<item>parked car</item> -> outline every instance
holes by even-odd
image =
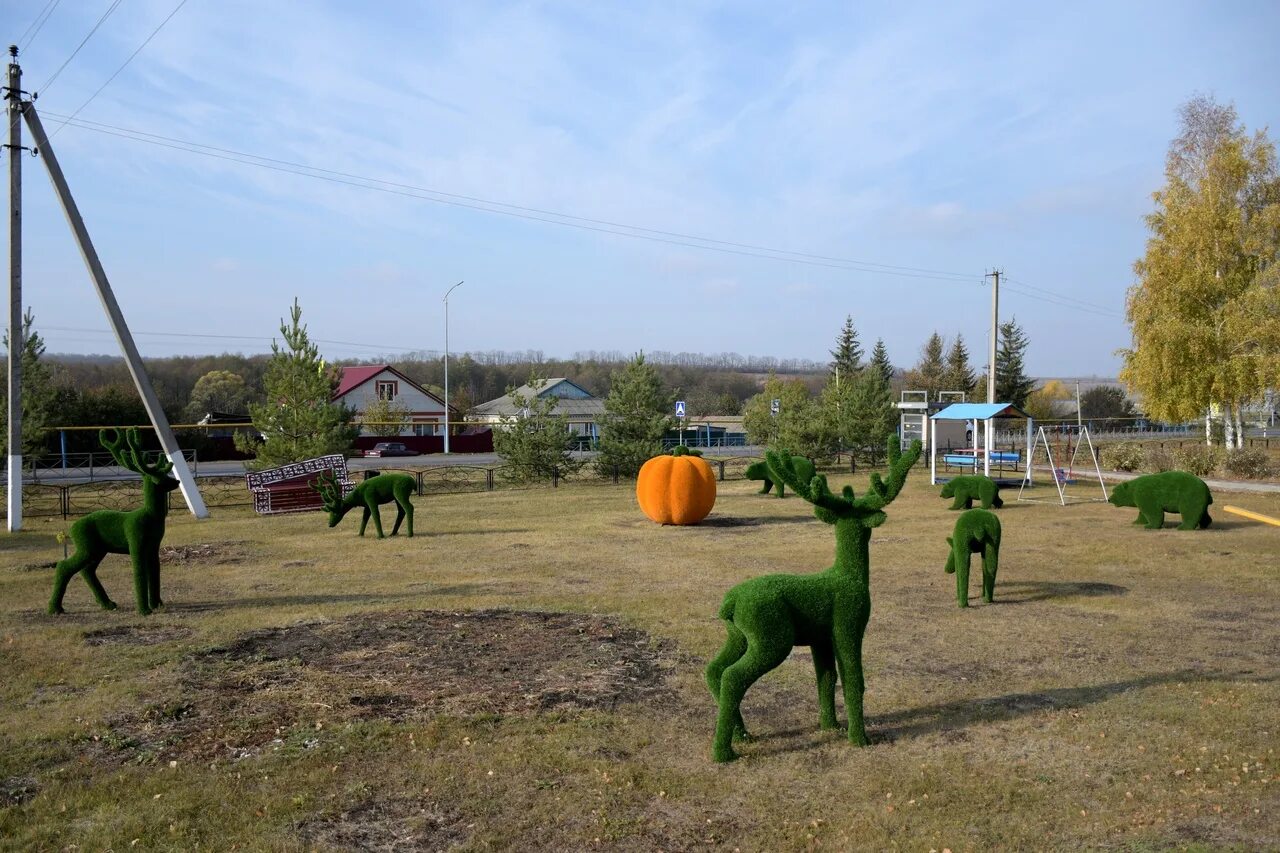
[[[365,456],[374,457],[416,456],[421,455],[419,451],[413,450],[406,447],[403,443],[397,442],[381,442],[376,444],[372,449],[365,451]]]

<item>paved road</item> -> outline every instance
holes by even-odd
[[[352,458],[348,460],[348,469],[352,471],[400,469],[417,469],[450,466],[488,466],[501,464],[501,457],[494,453],[470,454],[428,454],[414,457]],[[196,469],[198,478],[213,477],[243,476],[246,470],[243,462],[239,461],[198,462]],[[90,479],[86,469],[70,469],[65,472],[55,469],[41,469],[35,482],[53,484],[81,482]],[[98,466],[94,468],[92,480],[136,479],[137,475],[122,468]],[[762,447],[740,447],[714,448],[706,454],[715,457],[750,456],[763,456]],[[574,454],[581,458],[592,458],[594,451]]]

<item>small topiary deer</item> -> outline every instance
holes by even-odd
[[[168,476],[174,465],[163,457],[151,466],[144,464],[138,430],[129,430],[123,438],[117,429],[104,429],[99,432],[100,441],[119,465],[142,476],[143,507],[129,512],[102,510],[88,514],[71,525],[69,535],[76,549],[73,555],[57,563],[53,593],[48,608],[50,614],[63,614],[62,602],[69,580],[80,571],[97,601],[105,609],[114,610],[117,606],[109,597],[96,575],[97,568],[107,553],[128,554],[132,559],[136,603],[139,614],[145,615],[162,606],[160,591],[159,549],[164,536],[168,504],[168,493],[179,487],[179,481]]]
[[[371,516],[374,520],[377,538],[384,538],[380,515],[379,506],[394,501],[397,505],[397,514],[391,535],[397,535],[402,522],[407,519],[407,537],[413,537],[413,506],[409,498],[416,489],[416,481],[412,475],[394,473],[382,474],[361,482],[344,498],[335,477],[331,471],[310,482],[311,486],[319,492],[323,503],[323,509],[329,513],[329,527],[335,527],[348,511],[358,506],[364,509],[358,535],[363,537]]]
[[[775,485],[777,489],[776,494],[778,498],[785,498],[785,484],[772,478],[767,461],[753,463],[746,468],[745,478],[749,480],[763,480],[763,487],[758,494],[768,494]],[[806,482],[812,478],[814,470],[813,463],[805,457],[792,455],[791,459],[794,465],[801,466],[797,468],[801,480]]]
[[[982,570],[983,574],[982,599],[989,604],[993,601],[1001,536],[1001,524],[996,514],[980,509],[973,509],[965,512],[957,519],[952,536],[946,538],[951,550],[943,571],[956,574],[957,588],[957,600],[960,607],[968,607],[968,589],[971,554],[982,554]]]
[[[769,451],[765,456],[774,476],[815,507],[815,516],[836,528],[836,557],[834,565],[822,573],[807,575],[776,574],[759,577],[740,584],[727,593],[719,613],[728,633],[726,644],[706,669],[706,681],[719,707],[712,757],[720,763],[737,758],[731,741],[748,737],[739,706],[748,688],[765,673],[781,664],[795,646],[807,645],[811,648],[817,681],[821,728],[836,728],[835,693],[838,666],[848,717],[848,739],[852,744],[867,745],[863,708],[864,682],[860,647],[870,613],[869,544],[872,530],[887,519],[883,509],[897,497],[922,449],[919,440],[904,454],[895,435],[888,442],[889,473],[886,481],[872,473],[869,493],[858,499],[847,485],[839,498],[831,493],[823,474],[803,479],[795,460]]]

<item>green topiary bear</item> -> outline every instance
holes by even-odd
[[[332,472],[328,472],[328,476],[322,475],[309,484],[321,494],[324,509],[329,515],[329,527],[335,527],[348,511],[358,506],[364,509],[358,535],[363,537],[370,517],[374,520],[377,538],[384,538],[380,516],[379,505],[393,502],[397,504],[397,515],[391,535],[396,535],[403,521],[407,520],[407,537],[413,537],[413,506],[409,498],[416,490],[416,480],[412,475],[395,473],[380,474],[362,482],[344,499]]]
[[[1137,507],[1140,512],[1134,524],[1143,524],[1149,529],[1162,529],[1165,512],[1179,513],[1183,518],[1177,529],[1190,530],[1208,528],[1212,521],[1207,508],[1214,500],[1205,482],[1192,474],[1182,471],[1168,471],[1141,476],[1114,486],[1108,502],[1117,507]]]
[[[776,497],[785,498],[785,484],[771,476],[767,461],[761,461],[749,465],[746,470],[746,480],[763,480],[763,487],[758,494],[768,494],[773,486],[777,487]],[[811,461],[805,457],[792,455],[791,459],[801,480],[806,483],[812,478],[816,469]]]
[[[957,520],[951,537],[946,537],[951,549],[944,568],[945,573],[956,573],[957,589],[957,600],[960,607],[968,607],[968,586],[971,554],[982,554],[983,588],[982,597],[985,602],[991,603],[994,597],[1001,533],[1001,524],[996,514],[980,509],[972,509],[963,513]]]
[[[941,498],[955,498],[949,510],[972,509],[974,500],[979,500],[983,509],[999,509],[1004,505],[999,495],[999,485],[989,477],[983,475],[957,476],[944,484],[940,494]]]
[[[70,527],[69,536],[76,546],[75,554],[57,563],[53,593],[48,608],[50,614],[63,614],[62,601],[70,579],[80,571],[102,609],[114,610],[117,606],[109,597],[96,575],[97,568],[107,553],[128,554],[132,560],[136,603],[139,614],[147,615],[163,604],[160,595],[159,549],[164,536],[168,506],[168,493],[179,487],[179,481],[168,476],[173,466],[171,461],[162,457],[153,465],[145,464],[138,431],[131,428],[122,439],[117,429],[104,429],[99,432],[100,441],[119,465],[142,476],[143,508],[127,512],[100,510],[80,518]]]
[[[848,716],[848,739],[859,746],[868,744],[863,717],[864,683],[861,654],[862,642],[871,607],[869,585],[869,543],[872,529],[887,520],[883,509],[897,497],[922,449],[919,440],[903,455],[896,435],[888,440],[889,475],[886,481],[872,473],[869,493],[858,499],[847,485],[839,498],[831,493],[822,474],[803,481],[796,460],[771,452],[765,455],[774,480],[785,483],[815,507],[815,516],[836,528],[836,555],[834,565],[822,573],[807,575],[776,574],[759,577],[737,585],[727,593],[719,612],[728,633],[726,644],[706,669],[706,682],[719,707],[712,757],[719,763],[737,758],[731,741],[748,737],[740,709],[744,694],[757,679],[784,661],[796,645],[810,645],[817,679],[821,727],[836,728],[835,691],[838,664]]]

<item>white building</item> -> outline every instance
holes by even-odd
[[[432,436],[444,434],[445,405],[443,401],[389,365],[342,367],[342,376],[334,400],[343,402],[356,411],[358,421],[371,404],[380,399],[395,402],[408,409],[410,424],[400,435]],[[361,434],[368,434],[362,427]]]

